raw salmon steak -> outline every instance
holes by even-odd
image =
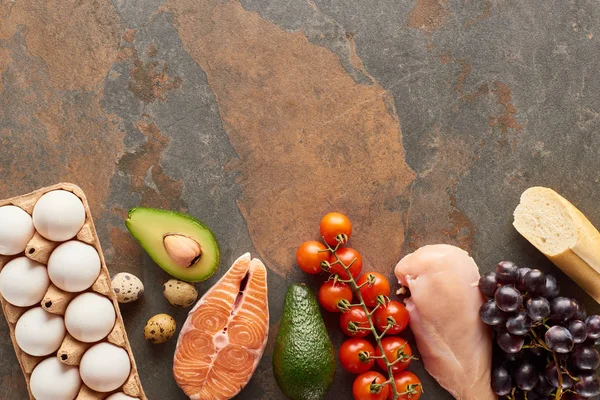
[[[174,376],[177,383],[191,400],[223,400],[233,398],[249,382],[262,356],[268,338],[269,320],[267,288],[267,272],[262,262],[247,253],[240,257],[217,283],[207,291],[190,312],[178,338],[174,359]]]

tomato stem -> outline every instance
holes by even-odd
[[[397,400],[402,393],[399,393],[394,379],[392,367],[394,363],[389,361],[385,353],[381,339],[392,326],[388,324],[383,332],[379,335],[375,327],[373,320],[373,313],[382,303],[378,301],[377,306],[370,312],[363,298],[360,288],[366,285],[373,285],[375,282],[375,276],[369,274],[367,281],[359,286],[349,270],[352,265],[358,258],[354,258],[348,266],[339,258],[336,252],[341,244],[346,243],[337,238],[338,242],[334,249],[324,240],[330,253],[335,255],[336,261],[334,262],[342,266],[348,275],[348,279],[343,281],[349,285],[360,302],[357,306],[361,306],[366,314],[369,325],[369,328],[357,327],[357,330],[367,330],[371,331],[377,343],[382,356],[372,356],[383,359],[386,365],[388,374],[388,380],[381,384],[371,383],[371,391],[378,394],[383,385],[389,384],[392,391],[392,400]],[[414,391],[406,394],[415,394],[418,392]],[[377,392],[372,391],[377,389]]]
[[[368,314],[370,316],[374,315],[374,314],[381,305],[379,302]]]

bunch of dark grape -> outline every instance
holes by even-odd
[[[523,399],[527,400],[544,399],[569,399],[576,400],[591,399],[600,394],[600,379],[598,372],[600,356],[595,344],[600,344],[600,315],[587,316],[583,306],[578,300],[560,296],[558,283],[555,278],[537,269],[521,268],[511,261],[501,261],[495,270],[480,277],[479,288],[488,300],[480,307],[480,317],[483,322],[493,327],[496,346],[494,350],[494,364],[491,383],[493,391],[503,399]]]

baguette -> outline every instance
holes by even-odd
[[[531,187],[521,194],[520,203],[515,210],[513,226],[523,236],[545,255],[593,298],[600,304],[600,233],[584,215],[567,200],[551,189],[543,187]]]

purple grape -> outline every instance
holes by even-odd
[[[526,305],[526,310],[529,317],[534,321],[539,321],[546,318],[550,315],[550,304],[546,298],[540,297],[534,297],[527,300]]]
[[[498,334],[496,340],[498,345],[504,352],[509,353],[513,353],[511,354],[517,353],[521,350],[524,344],[525,338],[522,336],[518,336],[512,335],[508,332],[505,331]]]
[[[517,282],[518,278],[518,269],[519,269],[515,263],[510,261],[501,261],[496,268],[496,278],[499,283],[508,284],[512,284]]]
[[[567,321],[573,317],[576,311],[577,307],[573,299],[565,297],[556,297],[550,302],[551,312],[550,317],[553,321],[562,322]]]
[[[544,290],[542,291],[542,295],[548,299],[552,299],[558,296],[560,291],[559,285],[555,277],[551,275],[546,275],[546,281]]]
[[[512,388],[512,379],[508,371],[505,367],[501,366],[493,370],[492,375],[491,382],[491,386],[495,394],[502,396],[506,395],[511,392]]]
[[[503,354],[503,359],[510,363],[515,363],[522,360],[525,354],[524,349],[521,350],[515,353],[510,353],[502,352]]]
[[[590,400],[590,398],[588,397],[584,397],[576,393],[571,393],[569,397],[568,396],[568,400]]]
[[[574,315],[573,318],[576,319],[583,321],[587,318],[587,314],[585,305],[578,300],[576,299],[572,299],[574,302],[576,306],[576,310]]]
[[[538,375],[539,375],[535,366],[531,364],[527,363],[522,363],[515,371],[514,376],[517,387],[522,390],[526,391],[530,391],[537,385],[538,381]]]
[[[498,287],[498,283],[496,277],[496,272],[489,272],[480,277],[479,284],[479,289],[485,296],[489,298],[493,298],[496,291]]]
[[[544,374],[539,374],[538,377],[538,382],[535,388],[535,393],[536,393],[543,396],[547,396],[552,392],[554,391],[555,387],[554,387],[549,383]],[[528,398],[531,399],[531,397]]]
[[[557,368],[555,364],[550,364],[552,365],[547,366],[544,372],[545,377],[547,381],[553,388],[557,388],[559,386],[558,377],[559,373]],[[574,381],[566,374],[561,372],[562,384],[562,388],[565,389],[572,387]]]
[[[489,300],[480,307],[480,317],[483,322],[488,325],[498,325],[503,324],[506,320],[506,316],[504,312],[498,308],[494,300]]]
[[[587,327],[584,321],[578,320],[570,320],[566,326],[573,338],[574,344],[583,343],[587,338]]]
[[[522,305],[522,297],[520,292],[513,286],[503,286],[498,288],[495,294],[494,298],[498,307],[503,311],[508,312],[512,312],[518,310]]]
[[[528,290],[527,289],[524,284],[524,276],[532,269],[525,267],[523,267],[518,269],[518,279],[516,285],[517,289],[521,292],[524,293]]]
[[[592,339],[596,339],[600,338],[600,316],[598,315],[593,315],[588,317],[587,317],[585,321],[587,328],[588,334],[588,338]]]
[[[581,346],[574,349],[570,356],[570,360],[572,365],[578,369],[582,371],[589,371],[597,369],[600,365],[600,354],[594,347],[590,346]]]
[[[578,381],[574,384],[574,389],[578,395],[582,396],[585,398],[589,398],[600,394],[600,380],[597,375],[593,374],[583,374],[578,376],[577,375]]]
[[[525,311],[518,311],[518,312],[509,317],[506,322],[506,327],[508,332],[514,335],[521,336],[527,334],[531,328],[532,322]]]
[[[545,342],[548,347],[553,351],[560,353],[569,353],[573,348],[574,344],[572,336],[568,329],[557,325],[558,326],[553,326],[548,329],[545,334]]]
[[[528,292],[533,295],[542,294],[545,289],[546,283],[546,279],[545,274],[541,271],[537,269],[532,269],[525,275],[523,279],[523,283]]]
[[[526,359],[532,363],[536,365],[541,365],[545,366],[547,361],[548,355],[548,351],[544,349],[539,347],[532,348],[526,349]]]

